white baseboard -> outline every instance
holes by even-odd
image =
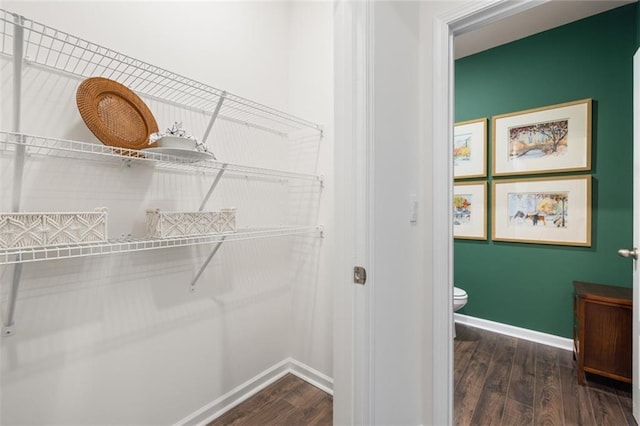
[[[294,375],[333,396],[333,379],[314,369],[290,357],[288,360],[290,364],[288,372]]]
[[[518,327],[460,314],[454,313],[454,320],[459,323],[474,327],[483,329],[502,334],[555,347],[566,350],[573,351],[573,340],[567,338]]]
[[[287,374],[290,373],[332,395],[333,395],[333,379],[318,371],[292,358],[287,358],[245,382],[188,416],[177,422],[174,426],[204,426],[213,420],[249,398]]]

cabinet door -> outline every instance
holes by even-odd
[[[596,372],[612,377],[625,378],[631,378],[631,309],[627,307],[589,301],[584,301],[584,368],[589,371]]]
[[[574,360],[579,355],[581,338],[580,337],[580,321],[581,317],[579,314],[579,307],[580,299],[578,295],[574,295],[573,316],[573,340]]]

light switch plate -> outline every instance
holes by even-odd
[[[415,194],[410,194],[409,199],[409,219],[410,223],[416,223],[418,218],[418,202],[417,195]]]

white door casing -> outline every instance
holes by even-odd
[[[373,278],[370,273],[364,286],[353,283],[353,268],[357,265],[369,269],[371,264],[370,231],[372,209],[370,205],[371,159],[373,131],[371,111],[373,107],[371,50],[372,8],[368,2],[337,1],[334,14],[335,48],[335,129],[336,233],[339,243],[335,255],[334,328],[334,424],[366,425],[374,424],[372,400],[373,384],[371,338],[372,334],[371,301],[373,290]]]
[[[453,424],[453,326],[452,322],[453,310],[453,236],[451,216],[451,209],[453,193],[453,157],[454,89],[454,71],[453,37],[479,28],[501,19],[520,13],[545,3],[551,0],[526,0],[518,3],[508,0],[491,0],[484,2],[470,2],[455,6],[445,13],[438,16],[433,20],[429,15],[422,19],[422,26],[428,26],[432,21],[434,28],[433,45],[424,47],[432,51],[424,54],[433,54],[433,74],[432,81],[427,80],[423,83],[433,89],[432,123],[433,127],[429,140],[433,141],[433,157],[421,159],[424,165],[433,169],[433,191],[432,195],[433,215],[431,250],[433,258],[433,317],[432,366],[424,366],[432,371],[433,424]],[[439,328],[438,324],[448,324]]]

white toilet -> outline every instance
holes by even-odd
[[[468,300],[468,296],[466,292],[462,289],[454,286],[453,303],[453,308],[454,312],[459,310],[460,309],[465,306]]]
[[[465,306],[468,300],[468,296],[465,290],[454,286],[453,297],[453,311],[455,312]],[[456,337],[455,320],[454,321],[453,328],[454,334],[454,338]]]

